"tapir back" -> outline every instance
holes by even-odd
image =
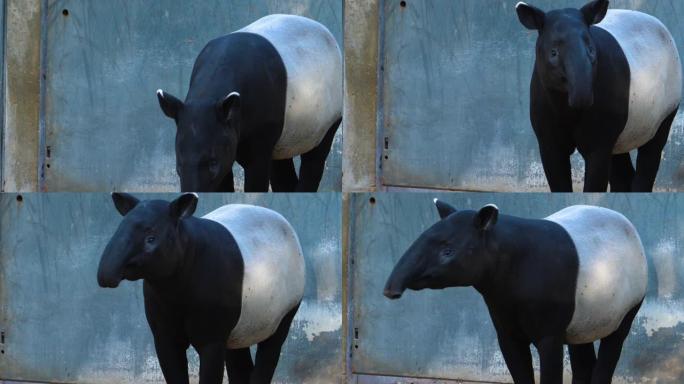
[[[243,293],[240,317],[237,324],[230,334],[227,344],[228,348],[236,349],[248,347],[266,339],[274,333],[283,317],[302,300],[305,280],[305,266],[302,251],[297,235],[289,223],[278,213],[262,207],[235,204],[224,206],[208,214],[204,218],[218,222],[230,232],[238,245],[244,262]]]
[[[578,255],[579,263],[575,297],[575,308],[571,322],[566,331],[566,341],[571,344],[589,343],[607,336],[616,330],[627,313],[644,299],[647,285],[647,265],[643,247],[636,229],[623,215],[608,209],[589,206],[572,206],[545,218],[562,226],[572,239]]]
[[[596,26],[609,32],[619,44],[627,60],[630,70],[630,81],[628,115],[628,121],[614,149],[614,153],[621,154],[640,147],[650,141],[656,134],[661,124],[680,105],[682,94],[682,69],[679,54],[672,35],[658,19],[640,12],[627,10],[609,10],[604,20]]]
[[[273,159],[288,159],[311,150],[320,143],[330,127],[342,116],[343,94],[343,72],[341,52],[333,35],[321,24],[313,20],[299,16],[275,14],[267,16],[238,31],[257,34],[268,40],[278,52],[285,66],[287,74],[287,95],[283,131],[273,153]]]

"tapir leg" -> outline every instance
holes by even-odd
[[[255,366],[251,377],[250,384],[266,384],[270,383],[279,360],[281,348],[287,337],[293,319],[299,307],[299,303],[295,308],[290,311],[281,321],[278,328],[274,334],[267,339],[259,343],[257,349]]]
[[[614,155],[612,161],[610,182],[611,192],[631,192],[632,184],[635,174],[635,170],[629,153],[626,154]]]
[[[240,349],[226,349],[226,366],[228,374],[229,384],[249,384],[249,380],[254,367],[249,347]]]
[[[614,333],[601,340],[599,349],[597,362],[594,369],[591,384],[610,384],[616,367],[622,351],[623,344],[630,331],[632,323],[642,303],[639,304],[627,313],[620,326]]]
[[[588,344],[572,345],[568,345],[569,352],[572,370],[572,384],[591,384],[592,373],[596,362],[596,356],[593,343],[586,343]]]
[[[610,177],[611,175],[612,157],[612,153],[609,151],[600,150],[584,155],[585,163],[585,175],[584,192],[598,192],[603,193],[607,191]]]
[[[671,126],[679,110],[675,110],[672,114],[665,119],[661,125],[655,137],[649,142],[639,149],[637,160],[636,174],[632,188],[632,192],[652,192],[660,166],[662,154],[669,137]]]
[[[573,190],[571,170],[570,155],[567,151],[554,147],[544,146],[540,145],[540,152],[543,166],[549,186],[552,192],[572,192]]]
[[[244,166],[245,170],[245,177],[244,192],[268,192],[269,188],[272,155],[273,149],[273,145],[268,145],[265,143],[260,143],[256,142],[248,146],[250,153],[249,159]]]
[[[562,336],[550,336],[536,342],[535,345],[538,351],[540,359],[540,384],[547,384],[562,383],[563,379],[563,365],[564,341]]]
[[[335,135],[341,123],[341,118],[332,125],[319,145],[311,151],[301,155],[301,161],[299,183],[297,186],[297,192],[317,192],[322,178],[326,161],[332,146]]]
[[[188,364],[186,355],[186,351],[188,344],[177,343],[169,337],[160,337],[155,334],[155,348],[160,366],[165,380],[169,384],[189,384],[188,368]]]
[[[529,343],[524,342],[508,336],[501,336],[498,331],[497,333],[499,344],[501,350],[505,361],[515,384],[534,384],[534,373],[532,364],[532,360]]]
[[[298,177],[295,170],[293,159],[287,159],[285,160],[272,160],[272,166],[270,182],[273,192],[295,192],[298,182]]]
[[[199,355],[200,362],[199,379],[199,384],[221,384],[223,380],[224,369],[225,365],[225,342],[217,342],[196,348]]]

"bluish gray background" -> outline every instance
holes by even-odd
[[[511,382],[508,372],[498,346],[494,329],[481,296],[472,288],[454,288],[441,291],[408,291],[399,301],[390,301],[383,296],[383,287],[393,267],[408,247],[421,233],[439,219],[431,199],[438,197],[460,209],[478,209],[489,203],[497,203],[501,213],[541,219],[569,205],[584,204],[603,206],[621,212],[634,223],[640,234],[648,258],[649,282],[646,300],[638,315],[625,344],[614,383],[684,383],[684,260],[681,255],[684,244],[684,225],[681,214],[684,210],[684,198],[675,194],[635,195],[467,194],[396,194],[356,195],[351,197],[350,251],[351,285],[350,289],[352,344],[351,370],[354,374],[450,379],[492,382]],[[388,383],[366,376],[362,382]],[[566,353],[566,368],[569,375],[569,360]],[[391,382],[409,382],[413,379],[397,380]]]
[[[384,0],[384,28],[381,22],[384,67],[382,101],[383,117],[379,120],[380,150],[382,158],[381,181],[384,186],[428,188],[479,191],[548,191],[535,137],[529,119],[529,86],[533,67],[536,32],[526,30],[519,22],[515,10],[516,0],[408,0],[403,8],[398,0]],[[662,191],[684,190],[684,115],[680,112],[674,124],[656,187]],[[669,28],[678,44],[680,52],[684,55],[684,2],[668,0],[611,0],[611,7],[639,10],[656,16]],[[589,0],[529,0],[545,10],[583,6]],[[584,171],[582,158],[576,154],[573,159],[573,177],[576,190],[581,190]]]
[[[143,309],[142,282],[123,282],[119,288],[107,290],[97,286],[96,271],[101,253],[121,220],[108,194],[25,194],[19,203],[15,194],[0,194],[0,329],[5,335],[5,343],[0,346],[0,379],[43,382],[98,383],[163,383]],[[226,203],[246,203],[264,206],[280,212],[294,227],[302,245],[307,267],[307,277],[304,300],[295,318],[281,356],[274,383],[324,383],[341,382],[344,371],[342,347],[342,286],[340,248],[341,205],[340,194],[321,193],[314,195],[201,195],[196,215],[202,215]],[[191,350],[191,370],[196,377],[198,367],[196,354]],[[170,194],[144,197],[171,199],[176,197]]]
[[[111,190],[172,192],[181,190],[175,170],[175,124],[161,113],[155,93],[159,87],[184,100],[195,58],[209,40],[241,28],[263,16],[274,13],[290,13],[310,17],[328,26],[342,48],[342,2],[338,0],[210,0],[196,1],[174,0],[49,0],[47,43],[46,94],[46,144],[51,149],[45,159],[45,189],[52,191],[107,191]],[[341,191],[341,128],[327,162],[321,191]],[[236,165],[237,185],[241,188],[243,176],[240,168]]]

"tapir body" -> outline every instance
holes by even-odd
[[[541,384],[562,383],[563,367],[563,345],[568,343],[573,371],[573,383],[610,383],[621,352],[622,344],[629,332],[633,320],[645,296],[647,283],[647,265],[642,244],[635,228],[623,215],[609,209],[587,206],[572,206],[544,219],[527,219],[498,214],[496,206],[487,206],[478,211],[457,211],[446,203],[436,201],[442,220],[421,235],[398,262],[386,284],[385,295],[394,299],[401,297],[404,290],[437,289],[460,286],[473,286],[482,294],[497,332],[500,347],[515,383],[535,383],[529,346],[534,343],[541,357]],[[594,353],[593,341],[601,340],[598,359]]]
[[[516,9],[521,22],[528,28],[538,31],[535,65],[531,83],[530,114],[532,125],[538,140],[543,164],[551,190],[555,192],[571,192],[572,188],[569,157],[577,149],[585,160],[585,192],[605,192],[609,184],[613,192],[645,192],[653,189],[665,145],[682,97],[682,70],[680,58],[674,39],[666,27],[656,18],[640,12],[627,10],[608,10],[608,0],[594,0],[580,9],[564,9],[545,12],[524,3],[518,3]],[[639,149],[636,170],[628,152]]]
[[[177,122],[176,149],[177,168],[183,191],[234,191],[232,165],[235,160],[245,169],[245,191],[268,191],[269,181],[274,191],[316,191],[322,176],[326,159],[342,117],[343,77],[341,52],[335,38],[322,24],[304,17],[289,15],[269,15],[239,30],[210,41],[199,55],[195,63],[186,100],[182,102],[164,91],[157,91],[162,111]],[[299,178],[295,172],[292,158],[302,155]]]
[[[200,384],[221,383],[225,366],[231,383],[269,383],[272,377],[291,323],[303,297],[305,268],[301,247],[295,231],[280,214],[265,208],[238,204],[224,206],[200,218],[192,217],[198,199],[192,194],[187,194],[170,203],[157,200],[140,202],[129,194],[114,194],[117,208],[125,217],[103,254],[98,273],[98,281],[102,287],[116,287],[122,279],[134,280],[143,279],[146,316],[154,337],[157,354],[166,381],[170,383],[188,383],[186,349],[191,345],[198,351],[200,358]],[[252,362],[249,348],[257,344],[256,362]]]

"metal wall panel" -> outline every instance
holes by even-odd
[[[410,244],[427,228],[439,220],[432,201],[433,194],[397,194],[354,195],[351,202],[350,249],[351,286],[350,291],[352,347],[351,369],[354,374],[452,379],[493,382],[511,382],[498,346],[494,329],[482,298],[473,288],[457,288],[440,291],[408,291],[399,301],[390,301],[383,296],[383,287],[393,267]],[[526,217],[543,218],[567,206],[578,204],[598,205],[617,210],[630,219],[638,229],[648,257],[649,283],[646,300],[636,319],[625,345],[614,383],[684,383],[684,263],[682,257],[684,242],[684,225],[681,214],[684,210],[684,199],[677,194],[642,195],[460,194],[438,195],[459,209],[478,209],[489,203],[497,203],[501,213]],[[386,382],[362,376],[364,383]],[[566,367],[569,375],[569,359],[566,353]]]
[[[108,194],[26,194],[19,202],[17,194],[0,195],[0,330],[4,335],[4,344],[0,345],[0,379],[46,382],[103,383],[163,383],[143,307],[142,282],[123,282],[119,288],[112,290],[98,288],[96,272],[101,253],[121,220]],[[344,372],[341,346],[342,332],[340,235],[341,225],[341,194],[322,193],[314,195],[200,195],[197,215],[202,215],[226,203],[249,203],[271,208],[283,214],[297,231],[306,260],[307,276],[304,300],[293,323],[276,372],[275,383],[340,383]],[[195,383],[198,367],[195,350],[189,353]],[[169,200],[176,195],[154,195]]]
[[[50,0],[48,13],[46,108],[46,143],[48,147],[45,187],[52,191],[96,191],[111,190],[171,192],[180,190],[176,173],[174,145],[175,125],[160,112],[155,92],[160,87],[184,100],[195,58],[209,40],[238,29],[265,15],[273,13],[293,13],[313,18],[327,26],[342,47],[342,2],[338,0],[207,0],[190,2],[182,0],[122,0],[100,1],[76,0]],[[321,190],[341,191],[341,128],[327,163]],[[241,187],[243,176],[240,168],[236,166],[236,177]]]
[[[382,184],[389,186],[484,191],[548,191],[535,137],[529,119],[529,87],[533,66],[536,32],[526,30],[519,22],[514,7],[518,0],[384,0],[383,102],[384,118],[378,127],[386,141],[382,143]],[[680,112],[673,127],[657,183],[658,191],[684,190],[684,114]],[[664,0],[613,0],[610,7],[640,10],[658,17],[672,31],[680,51],[684,55],[684,25],[679,21],[684,12],[684,2]],[[533,0],[529,2],[546,10],[584,5],[588,0]],[[573,156],[573,176],[576,190],[581,190],[584,168],[580,155]]]

